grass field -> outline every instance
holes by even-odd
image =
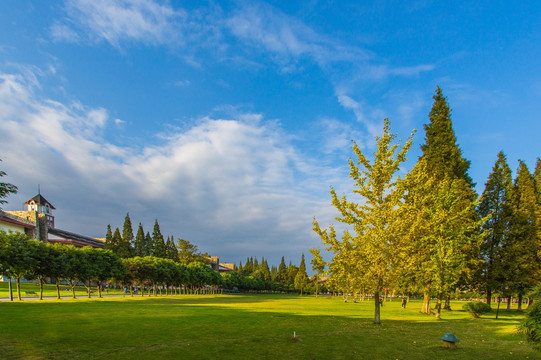
[[[0,302],[0,359],[416,359],[540,359],[541,354],[530,348],[516,332],[516,327],[523,315],[513,312],[500,314],[500,320],[494,320],[494,314],[488,314],[479,319],[473,319],[461,309],[461,302],[451,303],[456,310],[442,312],[442,321],[419,313],[420,302],[412,301],[406,309],[402,309],[399,301],[385,302],[382,312],[382,325],[373,325],[373,302],[345,303],[339,298],[277,295],[244,295],[117,298],[10,302]],[[460,340],[456,350],[442,348],[439,338],[446,332],[453,332]],[[298,337],[298,341],[291,340],[294,330]]]
[[[21,297],[28,297],[39,298],[39,284],[29,282],[27,283],[21,283]],[[52,284],[44,284],[44,291],[43,296],[51,296],[56,297],[57,295],[56,285]],[[5,298],[9,297],[8,284],[7,282],[0,282],[0,298]],[[87,289],[83,286],[76,286],[75,291],[76,297],[87,297]],[[67,296],[72,296],[71,290],[70,292],[67,285],[61,285],[60,290],[60,294],[62,297]],[[107,293],[112,294],[123,294],[123,289],[114,289],[110,288]],[[17,297],[16,284],[14,280],[12,281],[13,295],[15,300]],[[92,296],[97,295],[97,290],[94,286]],[[33,294],[26,294],[28,293],[35,293]]]

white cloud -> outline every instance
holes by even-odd
[[[80,103],[68,105],[35,96],[36,86],[20,75],[0,74],[0,141],[2,145],[2,165],[21,191],[10,203],[22,202],[32,196],[36,184],[41,184],[45,196],[55,204],[59,227],[93,236],[102,236],[106,225],[120,226],[124,214],[129,211],[134,222],[144,222],[148,231],[155,218],[159,219],[163,231],[192,240],[204,250],[217,253],[226,258],[239,255],[228,244],[234,242],[253,251],[247,255],[255,255],[254,250],[267,257],[292,254],[294,249],[312,247],[311,221],[313,216],[329,215],[328,189],[329,181],[323,174],[332,172],[304,162],[275,122],[265,122],[260,114],[243,114],[231,119],[204,118],[187,130],[173,132],[158,145],[145,146],[140,150],[115,145],[105,140],[101,133],[106,129],[113,132],[116,127],[105,109],[88,107]]]
[[[57,23],[56,23],[51,26],[50,31],[51,36],[54,41],[75,43],[79,42],[80,38],[77,32],[72,29],[66,25]]]
[[[340,104],[345,108],[353,111],[358,122],[364,125],[364,126],[368,132],[369,138],[367,139],[372,140],[375,136],[379,136],[381,132],[380,124],[382,123],[383,119],[383,114],[376,110],[372,110],[371,116],[367,115],[366,106],[362,103],[355,100],[349,96],[342,94],[338,94],[337,96]],[[376,121],[371,120],[376,117],[378,117]]]
[[[115,47],[119,47],[122,41],[140,41],[147,44],[163,44],[179,38],[176,34],[178,30],[176,26],[177,19],[184,17],[185,13],[181,10],[176,10],[166,4],[162,4],[149,0],[118,0],[114,1],[102,0],[75,0],[66,2],[66,11],[71,21],[76,28],[81,27],[86,30],[97,40],[105,40]],[[51,29],[52,36],[57,40],[65,40],[72,41],[77,39],[75,30],[66,26],[68,25],[55,24]]]
[[[370,56],[368,51],[343,44],[336,40],[317,33],[297,19],[282,12],[278,9],[264,3],[251,3],[236,10],[230,17],[225,20],[226,25],[233,35],[267,51],[279,55],[278,61],[285,63],[296,60],[302,56],[311,58],[321,65],[326,64],[330,61],[364,61]]]

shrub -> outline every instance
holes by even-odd
[[[486,313],[492,311],[491,306],[483,302],[469,302],[463,305],[463,309],[469,312],[471,316],[475,318],[479,318],[481,314]]]
[[[533,289],[532,293],[528,295],[533,298],[533,303],[527,311],[525,318],[521,324],[519,328],[521,332],[525,335],[528,342],[536,347],[541,348],[541,285],[539,285]]]

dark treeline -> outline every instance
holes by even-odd
[[[278,267],[274,266],[269,267],[267,260],[262,257],[260,262],[256,257],[248,257],[244,264],[241,262],[234,267],[238,274],[242,275],[262,281],[273,290],[292,292],[312,292],[315,285],[312,283],[307,274],[304,254],[303,253],[299,266],[294,265],[290,261],[287,267],[283,256]]]
[[[162,234],[158,220],[155,221],[152,233],[144,231],[143,226],[140,222],[134,237],[132,223],[128,212],[125,217],[121,233],[118,226],[113,233],[111,225],[107,226],[104,248],[110,250],[121,258],[153,256],[166,259],[170,259],[176,262],[187,264],[195,261],[204,262],[208,259],[208,253],[199,254],[197,246],[184,239],[179,238],[175,241],[174,236],[167,236],[166,240]]]

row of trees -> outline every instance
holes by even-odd
[[[199,253],[196,245],[193,244],[186,240],[180,238],[175,241],[174,236],[169,236],[165,239],[161,232],[157,218],[155,221],[152,234],[145,232],[141,223],[139,223],[137,233],[134,237],[132,223],[128,212],[125,217],[121,235],[118,227],[113,232],[110,224],[107,228],[104,247],[122,258],[140,257],[151,256],[167,259],[183,264],[188,264],[192,262],[203,262],[207,260],[208,255]]]
[[[235,270],[240,274],[260,279],[271,284],[272,289],[284,291],[299,291],[301,295],[305,291],[312,288],[313,283],[308,276],[306,269],[305,258],[303,253],[298,267],[290,262],[287,267],[283,256],[279,265],[279,267],[273,266],[269,269],[268,263],[263,257],[260,263],[256,257],[248,257],[244,265],[240,262]]]
[[[495,293],[506,296],[517,295],[520,299],[530,287],[539,282],[540,268],[541,160],[532,174],[521,160],[514,183],[503,152],[500,153],[482,196],[478,198],[468,171],[470,162],[463,157],[452,128],[451,111],[438,86],[429,116],[429,123],[425,125],[425,143],[421,146],[422,154],[411,170],[401,179],[397,174],[411,146],[413,134],[402,147],[394,142],[395,135],[390,132],[390,122],[385,118],[383,135],[377,138],[377,149],[371,162],[354,142],[353,147],[357,160],[349,159],[350,175],[354,181],[353,200],[339,195],[331,188],[332,203],[341,215],[335,219],[346,226],[340,238],[334,226],[324,229],[314,220],[314,229],[333,256],[331,261],[325,262],[317,249],[312,249],[313,269],[320,275],[326,266],[330,275],[328,286],[347,292],[372,293],[375,299],[374,323],[380,323],[379,295],[383,289],[390,288],[405,294],[420,290],[424,295],[422,312],[431,313],[430,299],[436,296],[436,317],[440,317],[443,300],[448,305],[450,294],[460,288],[485,289],[489,301]]]
[[[75,297],[74,287],[79,284],[85,285],[89,298],[93,286],[97,287],[98,296],[101,296],[102,285],[110,283],[119,284],[129,289],[132,295],[137,288],[142,297],[145,291],[149,294],[165,294],[186,292],[199,293],[210,289],[215,292],[218,287],[243,291],[280,291],[284,290],[280,284],[251,274],[237,272],[219,273],[203,262],[195,261],[184,264],[170,259],[152,256],[121,258],[108,249],[101,249],[89,247],[78,248],[60,243],[48,244],[35,240],[31,240],[23,233],[8,233],[0,231],[0,274],[16,279],[18,299],[21,299],[20,279],[38,280],[40,284],[40,300],[43,295],[43,284],[50,278],[56,283],[57,297],[60,298],[60,288],[63,281],[69,286],[73,297]],[[301,292],[306,287],[300,287]]]

